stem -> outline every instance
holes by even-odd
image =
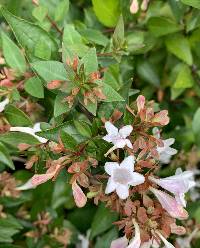
[[[51,18],[47,13],[47,18],[51,24],[53,28],[54,27],[62,36],[63,32],[59,27],[58,27],[56,22],[55,21],[51,19]],[[36,1],[32,1],[33,4],[38,7],[39,5]]]
[[[101,57],[108,56],[113,56],[113,52],[109,52],[107,53],[97,53],[97,56]]]

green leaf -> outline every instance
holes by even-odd
[[[196,8],[200,9],[200,1],[198,0],[181,0],[182,3],[193,7]]]
[[[92,133],[90,127],[87,123],[82,121],[78,121],[74,120],[74,124],[77,130],[81,135],[86,137],[88,138],[92,137]]]
[[[56,22],[63,20],[67,13],[69,9],[69,0],[64,0],[60,2],[57,6],[55,10],[55,18],[54,18]]]
[[[87,105],[84,104],[83,101],[80,101],[83,106],[91,113],[95,116],[96,116],[97,108],[97,101],[94,103],[90,101],[89,101]]]
[[[170,52],[176,56],[180,59],[187,63],[188,65],[192,65],[193,64],[193,60],[191,51],[189,41],[183,35],[179,34],[176,34],[171,36],[166,39],[166,44],[167,48],[169,51]]]
[[[40,98],[44,98],[44,90],[43,85],[41,81],[38,77],[34,77],[30,78],[25,82],[24,87],[27,93],[35,97]]]
[[[92,49],[89,49],[87,53],[84,56],[81,61],[82,65],[83,63],[84,65],[85,74],[88,75],[93,72],[99,71],[98,70],[98,63],[97,59],[96,50],[95,48],[90,48]]]
[[[66,80],[67,78],[66,70],[65,70],[64,66],[61,62],[55,61],[39,61],[31,64],[32,67],[38,74],[40,76],[47,82],[49,82],[53,80]]]
[[[10,38],[3,32],[1,32],[2,42],[3,54],[5,58],[6,62],[11,68],[15,69],[21,73],[24,73],[26,70],[26,61],[21,51],[20,50]]]
[[[11,243],[13,241],[12,236],[18,233],[22,228],[21,224],[13,217],[10,217],[10,216],[6,218],[1,218],[0,221],[0,242],[3,243]]]
[[[111,212],[111,210],[107,208],[106,208],[104,204],[100,204],[96,213],[92,222],[91,228],[91,232],[90,237],[92,239],[98,235],[109,229],[112,225],[113,222],[117,220],[117,216],[118,216],[116,212]]]
[[[55,57],[57,55],[58,49],[57,43],[55,41],[47,32],[37,25],[17,17],[13,15],[8,11],[5,8],[1,7],[0,10],[6,20],[10,26],[18,41],[21,46],[27,51],[31,54],[34,54],[35,48],[35,46],[39,40],[40,40],[47,44],[48,48],[53,56],[51,57]]]
[[[48,9],[45,7],[41,5],[39,6],[34,8],[32,12],[32,15],[40,22],[42,22],[45,18],[48,12]]]
[[[193,119],[192,126],[193,130],[196,135],[200,135],[200,108],[198,108],[195,113]]]
[[[82,37],[79,33],[80,32],[76,31],[73,25],[68,24],[66,25],[65,26],[63,36],[63,45],[77,55],[81,57],[86,53],[88,49],[86,45],[84,43]]]
[[[112,241],[118,238],[118,232],[116,227],[113,228],[103,235],[102,236],[97,238],[97,241],[95,245],[95,248],[106,248],[110,247]]]
[[[93,43],[95,43],[102,46],[106,46],[108,44],[109,40],[109,39],[98,30],[94,29],[92,29],[86,28],[88,29],[83,29],[79,31],[82,36],[90,42]]]
[[[190,69],[187,65],[183,64],[180,68],[175,82],[173,86],[173,88],[178,89],[187,88],[191,88],[193,86],[194,82]]]
[[[113,35],[113,44],[115,48],[121,48],[123,45],[125,40],[124,39],[124,23],[123,18],[121,15],[119,19]]]
[[[124,98],[116,91],[109,85],[103,82],[98,83],[102,86],[102,90],[103,94],[107,97],[106,98],[105,100],[102,101],[107,102],[122,101],[124,101]]]
[[[116,25],[120,15],[120,1],[118,0],[108,0],[104,1],[100,0],[92,0],[94,11],[97,17],[101,23],[108,27],[113,27]]]
[[[49,45],[42,40],[44,39],[40,39],[40,41],[39,39],[35,45],[34,55],[39,58],[46,60],[50,59],[51,57],[51,51],[48,46]]]
[[[0,135],[0,141],[1,141],[12,146],[18,147],[17,146],[21,143],[29,144],[32,145],[36,145],[41,143],[34,137],[33,136],[26,133],[18,132],[10,132]]]
[[[56,127],[47,129],[43,131],[37,132],[36,134],[40,136],[53,141],[58,142],[58,138],[60,134],[61,131],[64,131],[70,135],[75,139],[77,143],[80,143],[86,140],[85,137],[81,136],[78,132],[74,125],[73,121],[68,121]]]
[[[164,17],[153,17],[149,19],[147,24],[150,31],[151,32],[157,37],[165,35],[179,31],[182,29],[177,23],[170,19],[168,19]]]
[[[7,106],[4,112],[7,119],[10,124],[10,125],[15,126],[32,126],[32,122],[26,114],[22,111],[13,105],[11,105],[11,104]]]
[[[69,134],[65,131],[63,130],[62,129],[60,136],[64,146],[66,149],[75,150],[76,146],[77,148],[77,143],[75,139]]]
[[[195,113],[192,121],[192,127],[195,137],[196,142],[199,147],[200,145],[200,108],[198,108]]]
[[[157,71],[156,71],[154,66],[150,62],[146,60],[147,61],[143,60],[145,61],[140,61],[137,65],[137,72],[140,77],[144,80],[155,86],[159,86],[160,84],[160,79],[158,74]]]
[[[15,168],[15,167],[11,159],[6,147],[1,143],[0,144],[0,162],[1,162],[6,165],[10,168],[14,170]]]
[[[54,116],[57,117],[64,113],[66,113],[70,111],[70,109],[68,104],[66,100],[64,102],[64,98],[66,97],[66,94],[60,93],[59,93],[56,97],[54,105]]]

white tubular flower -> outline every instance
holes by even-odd
[[[149,187],[150,191],[156,196],[162,206],[169,214],[171,216],[174,218],[176,218],[181,220],[186,219],[188,218],[188,214],[187,212],[183,207],[183,206],[178,203],[175,198],[165,192],[162,191],[154,188],[153,187]]]
[[[116,192],[120,199],[126,199],[129,195],[129,186],[135,186],[144,183],[145,179],[144,176],[136,172],[132,172],[134,171],[134,165],[135,161],[134,156],[129,156],[123,160],[121,164],[120,164],[116,162],[107,162],[105,165],[105,171],[110,175],[105,192],[107,194],[108,194],[116,190]]]
[[[182,248],[191,248],[191,243],[193,239],[194,238],[196,237],[198,232],[199,232],[199,228],[195,228],[194,230],[190,235],[183,238],[180,238],[180,237],[176,239],[177,244]]]
[[[89,248],[90,242],[89,240],[90,230],[88,230],[86,236],[85,236],[81,234],[78,235],[78,238],[80,242],[77,244],[76,243],[76,248]]]
[[[36,123],[33,128],[27,127],[11,127],[10,130],[11,131],[21,132],[29,134],[33,136],[42,143],[46,143],[48,140],[35,134],[37,132],[41,131],[40,124],[41,123]]]
[[[159,248],[160,247],[160,243],[158,243],[158,241],[152,238],[153,239],[151,239],[148,241],[142,244],[140,248]]]
[[[122,237],[112,241],[111,244],[110,248],[126,248],[128,244],[128,240],[125,235],[124,237]]]
[[[176,248],[170,243],[169,243],[159,231],[155,231],[156,233],[163,242],[165,246],[165,248]]]
[[[110,248],[140,248],[141,243],[140,232],[139,226],[137,222],[134,219],[133,222],[135,230],[135,235],[133,239],[129,242],[128,243],[128,238],[127,240],[126,236],[125,236],[121,238],[115,239],[117,240],[112,241]]]
[[[125,126],[123,127],[119,130],[110,122],[106,122],[105,125],[106,130],[108,134],[102,138],[106,141],[114,144],[114,146],[110,149],[109,150],[105,155],[106,156],[111,152],[116,149],[119,148],[123,148],[127,145],[129,148],[133,148],[132,144],[129,139],[126,138],[131,134],[131,133],[133,129],[134,128],[130,125]]]
[[[192,171],[188,171],[182,172],[182,171],[179,167],[176,171],[176,174],[173,176],[168,177],[160,179],[157,179],[153,177],[149,177],[149,181],[150,180],[163,188],[174,194],[177,202],[183,206],[186,207],[185,194],[186,193],[193,187],[195,186],[194,175]]]
[[[135,229],[135,235],[133,239],[132,239],[127,247],[128,248],[140,248],[141,243],[140,232],[139,226],[137,222],[134,220],[133,222]]]
[[[9,99],[7,98],[5,99],[1,102],[0,103],[0,113],[3,112],[7,104],[8,106],[9,102]]]
[[[173,144],[174,144],[175,140],[174,138],[168,138],[170,139],[162,140],[163,144],[163,146],[162,147],[158,146],[157,147],[157,151],[159,155],[159,161],[164,164],[168,164],[170,161],[172,156],[176,154],[177,152],[177,150],[173,148],[169,147]],[[160,138],[160,133],[158,129],[159,128],[154,128],[153,131],[153,133],[156,138]]]

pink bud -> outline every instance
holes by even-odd
[[[72,189],[75,202],[77,206],[78,207],[80,208],[85,206],[86,202],[87,202],[87,198],[80,187],[78,185],[75,180],[72,184]]]
[[[163,126],[168,124],[169,122],[168,111],[166,110],[162,110],[164,111],[161,111],[155,114],[151,121],[154,123],[157,123]]]
[[[133,0],[130,7],[130,12],[133,14],[137,13],[139,9],[138,2],[138,0]]]
[[[188,213],[182,206],[178,204],[175,198],[164,192],[160,190],[158,190],[152,187],[150,187],[150,191],[154,193],[154,194],[157,198],[164,209],[174,218],[180,219],[180,220],[189,218],[188,217]]]
[[[139,113],[143,108],[144,110],[145,101],[145,97],[143,95],[139,95],[136,100],[138,111]]]

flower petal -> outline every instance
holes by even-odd
[[[113,170],[117,168],[119,168],[119,164],[116,162],[106,162],[104,167],[106,172],[108,173],[106,174],[112,175],[113,174]]]
[[[126,140],[121,138],[122,139],[119,139],[115,140],[117,141],[113,140],[113,144],[114,144],[116,148],[124,148],[126,145]]]
[[[105,191],[105,194],[109,194],[115,190],[116,189],[116,185],[112,178],[109,178],[107,184]]]
[[[130,148],[131,148],[132,150],[133,146],[129,139],[125,139],[126,145]]]
[[[106,135],[102,138],[102,139],[108,142],[112,142],[112,136],[108,134]]]
[[[3,112],[7,104],[9,104],[9,99],[8,98],[4,99],[1,103],[0,101],[0,113]]]
[[[174,144],[175,140],[174,138],[170,138],[168,139],[167,139],[163,141],[165,146],[172,146],[170,145]]]
[[[112,241],[111,244],[110,248],[126,248],[128,244],[128,240],[125,236],[123,237],[122,237]]]
[[[163,242],[165,244],[165,248],[176,248],[170,243],[169,243],[159,231],[156,231],[156,233]]]
[[[26,183],[22,185],[17,187],[16,189],[19,190],[27,190],[36,188],[37,187],[32,184],[32,179],[29,179]]]
[[[150,187],[150,191],[152,191],[155,195],[164,209],[174,218],[180,219],[180,220],[189,218],[188,217],[188,214],[186,210],[179,204],[177,203],[176,199],[171,196],[168,194],[162,191],[156,189],[152,187]]]
[[[108,120],[105,124],[106,131],[107,131],[109,135],[114,135],[114,136],[118,134],[118,128],[117,128],[110,122]]]
[[[133,170],[134,172],[135,157],[133,156],[129,156],[127,157],[121,162],[120,167],[121,168],[127,169],[132,172]]]
[[[143,183],[144,183],[145,179],[145,177],[143,175],[136,172],[133,172],[132,175],[133,175],[133,179],[132,180],[129,184],[133,186],[139,185]]]
[[[121,136],[122,137],[125,139],[126,138],[130,135],[133,129],[134,128],[130,125],[127,125],[123,127],[119,130],[119,133]]]
[[[129,189],[128,185],[126,185],[118,184],[116,188],[116,192],[120,199],[126,199],[129,195]]]
[[[140,232],[139,226],[135,220],[133,222],[135,230],[135,235],[133,239],[132,239],[127,247],[128,248],[140,248],[141,243]]]

